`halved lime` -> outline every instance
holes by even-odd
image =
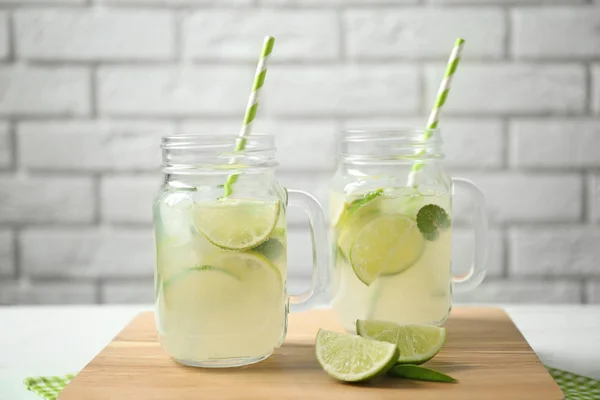
[[[324,370],[331,376],[341,381],[352,382],[364,381],[385,373],[394,366],[399,354],[396,346],[392,344],[363,338],[359,336],[338,333],[319,329],[316,339],[316,358]]]
[[[218,201],[194,203],[193,219],[196,229],[204,235],[210,242],[219,247],[230,250],[246,250],[258,246],[267,239],[275,227],[280,211],[280,201],[264,202],[252,200],[226,199]]]
[[[405,364],[420,364],[425,362],[434,357],[440,350],[444,344],[446,339],[446,329],[440,327],[421,325],[399,325],[391,322],[372,320],[357,320],[356,325],[357,333],[362,337],[395,344],[398,348],[400,352],[398,363]]]
[[[415,263],[421,255],[425,242],[419,230],[415,221],[401,214],[389,214],[380,216],[369,223],[362,229],[355,239],[350,251],[350,261],[357,276],[364,284],[369,285],[375,281],[379,275],[394,275],[404,271]]]

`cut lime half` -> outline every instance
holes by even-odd
[[[251,200],[225,199],[219,201],[195,203],[193,213],[194,226],[212,243],[219,247],[230,250],[247,250],[257,246],[266,241],[276,225],[280,210],[280,201],[266,202]]]
[[[414,264],[420,258],[425,242],[419,230],[415,221],[401,214],[387,214],[373,220],[364,227],[357,236],[351,248],[349,258],[355,273],[360,280],[367,285],[371,285],[380,275],[394,275],[404,271]]]
[[[356,325],[357,333],[362,337],[395,344],[399,348],[400,355],[398,359],[398,363],[405,364],[421,364],[431,359],[438,353],[445,343],[446,337],[446,329],[440,327],[420,325],[399,325],[391,322],[372,320],[357,320]]]
[[[385,373],[393,367],[398,357],[398,350],[396,346],[390,343],[382,342],[351,335],[333,332],[319,329],[316,339],[316,358],[324,370],[331,376],[339,380],[347,382],[357,382],[370,379]]]

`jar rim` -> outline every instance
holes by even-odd
[[[378,128],[351,128],[342,131],[342,140],[346,141],[357,142],[376,139],[392,139],[401,140],[406,143],[422,144],[427,143],[436,144],[441,143],[441,132],[439,128],[428,129],[407,127],[382,127]],[[425,143],[424,138],[425,134],[430,134],[430,136]]]
[[[443,142],[439,128],[431,129],[404,127],[394,127],[392,128],[354,128],[341,131],[338,150],[338,158],[347,163],[361,163],[365,164],[382,163],[405,163],[426,162],[444,159],[442,148]]]
[[[171,149],[192,149],[200,147],[229,146],[235,146],[241,138],[246,140],[246,149],[263,150],[265,151],[274,150],[274,135],[263,133],[256,133],[243,137],[236,133],[227,134],[220,133],[218,134],[201,132],[203,133],[185,134],[178,134],[162,136],[161,141],[161,147],[166,150]],[[242,152],[246,150],[236,150]]]

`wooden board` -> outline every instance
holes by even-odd
[[[99,354],[84,368],[59,396],[59,400],[75,400],[94,399],[103,400],[228,399],[341,399],[345,400],[390,399],[433,400],[497,399],[558,400],[563,399],[562,393],[508,316],[500,308],[455,308],[447,322],[448,340],[442,351],[426,365],[448,373],[460,380],[459,384],[450,384],[419,382],[396,379],[381,379],[365,384],[344,384],[331,379],[319,366],[314,355],[314,338],[319,327],[342,331],[330,310],[318,310],[290,315],[288,336],[283,346],[265,361],[247,367],[222,369],[204,369],[181,366],[170,359],[158,345],[153,313],[147,312],[139,315]]]

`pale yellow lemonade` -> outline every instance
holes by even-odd
[[[452,230],[450,225],[451,195],[445,191],[421,191],[411,188],[389,188],[348,195],[333,191],[330,198],[332,227],[331,231],[333,267],[333,305],[345,329],[353,331],[357,319],[371,319],[391,321],[403,324],[441,324],[448,315],[451,304],[451,264]]]
[[[230,199],[194,200],[186,191],[162,193],[155,203],[155,230],[157,254],[155,295],[158,327],[160,340],[167,353],[184,364],[201,365],[210,360],[235,359],[261,359],[269,355],[283,340],[287,324],[286,309],[288,300],[285,288],[286,266],[286,246],[285,209],[279,200]]]

